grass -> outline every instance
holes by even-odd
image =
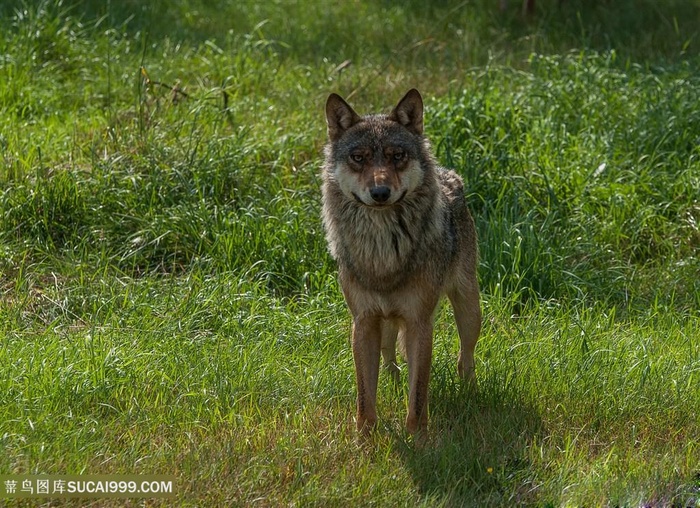
[[[320,4],[313,2],[79,2],[47,0],[0,5],[0,433],[2,474],[174,474],[180,505],[632,506],[698,506],[700,495],[700,391],[700,259],[700,138],[697,1],[539,2],[536,17],[523,20],[515,6],[503,13],[491,1]],[[425,449],[416,449],[403,430],[407,394],[380,380],[380,429],[365,443],[354,432],[354,375],[348,337],[350,323],[319,223],[319,170],[325,132],[322,105],[329,91],[340,91],[359,111],[386,110],[412,85],[424,91],[427,129],[438,159],[463,174],[480,238],[484,331],[477,350],[478,392],[467,389],[456,380],[456,332],[447,307],[438,311],[431,389],[431,438]]]

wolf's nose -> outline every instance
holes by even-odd
[[[382,203],[386,202],[389,198],[391,193],[391,189],[387,186],[378,186],[370,189],[370,195],[375,202]]]

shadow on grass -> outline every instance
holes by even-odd
[[[599,51],[615,50],[635,60],[676,60],[693,47],[698,34],[697,22],[700,8],[695,0],[570,0],[537,2],[537,12],[531,17],[522,17],[520,0],[512,0],[504,13],[496,0],[441,0],[437,2],[409,0],[397,7],[396,2],[361,2],[317,5],[312,2],[297,2],[284,7],[272,2],[235,2],[194,0],[182,2],[124,0],[110,3],[99,0],[39,1],[33,8],[80,19],[87,24],[100,19],[100,25],[137,34],[147,33],[148,44],[165,39],[200,42],[224,39],[231,30],[234,34],[266,33],[279,43],[276,48],[298,60],[316,62],[319,54],[331,61],[366,57],[374,49],[396,61],[408,46],[407,65],[426,65],[443,58],[446,65],[465,58],[475,58],[471,65],[488,61],[494,53],[502,52],[527,56],[530,52],[559,53],[583,49]],[[0,4],[0,27],[5,20],[7,27],[20,7],[16,1]]]
[[[517,394],[484,386],[477,391],[465,386],[456,386],[431,394],[430,443],[422,448],[411,446],[401,439],[397,446],[421,496],[426,502],[449,506],[503,506],[540,504],[544,502],[539,491],[540,483],[532,466],[528,451],[530,443],[541,439],[544,434],[543,424],[536,409]]]
[[[698,34],[697,20],[700,12],[697,2],[690,0],[676,0],[665,2],[650,0],[620,0],[613,2],[602,0],[567,0],[554,7],[541,4],[543,8],[536,23],[536,30],[545,41],[545,46],[559,52],[583,48],[596,51],[606,51],[615,50],[622,55],[641,61],[671,61],[682,59],[686,50],[683,46],[689,44]]]

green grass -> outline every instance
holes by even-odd
[[[697,1],[539,2],[536,17],[523,20],[515,3],[503,14],[495,2],[345,2],[335,6],[319,2],[43,2],[7,2],[0,6],[0,373],[0,474],[174,474],[180,505],[617,506],[698,506],[700,497],[700,257],[700,61],[698,57],[700,5]],[[456,332],[447,306],[438,312],[431,389],[430,441],[418,450],[404,431],[406,392],[380,380],[378,431],[365,443],[354,432],[354,371],[348,339],[350,323],[320,227],[319,169],[325,134],[323,103],[331,90],[344,94],[359,111],[387,110],[413,85],[425,93],[427,130],[439,160],[463,174],[480,238],[484,325],[477,351],[478,392],[461,385],[456,378]]]

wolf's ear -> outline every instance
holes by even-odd
[[[422,135],[423,131],[423,102],[420,93],[415,89],[411,89],[399,102],[390,114],[389,119],[399,123],[415,134]]]
[[[328,128],[328,136],[331,141],[337,141],[347,129],[359,122],[361,118],[339,95],[332,93],[328,98],[326,104],[326,116]]]

